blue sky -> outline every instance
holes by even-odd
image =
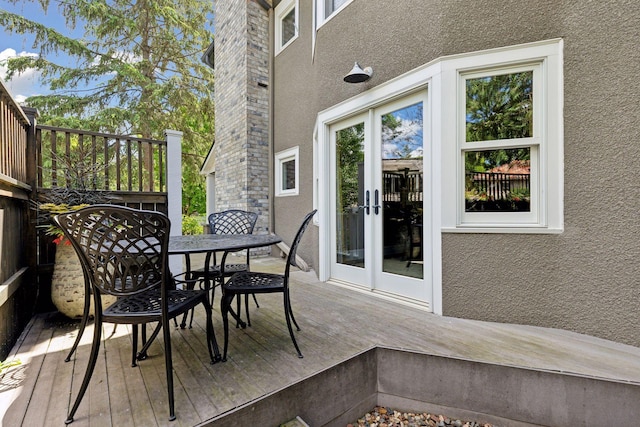
[[[21,1],[14,4],[5,0],[0,0],[0,9],[19,14],[35,21],[54,28],[64,34],[71,34],[77,37],[81,37],[82,29],[72,32],[66,28],[63,17],[58,13],[56,3],[52,2],[47,13],[43,14],[38,3],[29,1]],[[48,88],[40,86],[40,75],[34,71],[28,71],[8,82],[5,81],[6,73],[5,69],[0,64],[0,78],[8,88],[13,98],[20,102],[29,96],[49,93]],[[33,46],[34,38],[31,34],[22,35],[16,34],[10,34],[0,27],[0,61],[9,57],[17,55],[38,55],[39,48]],[[57,57],[57,61],[64,63],[66,57]]]

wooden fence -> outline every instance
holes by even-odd
[[[29,173],[29,154],[33,153],[30,137],[31,124],[29,118],[13,99],[2,82],[0,82],[0,268],[0,360],[4,360],[18,336],[33,314],[34,304],[38,291],[37,285],[34,279],[35,263],[35,229],[31,226],[31,211],[29,207],[29,199],[32,192],[32,177]]]
[[[399,172],[383,172],[383,186],[382,197],[383,201],[392,202],[410,203],[423,201],[423,173],[420,171],[411,171],[407,170]]]
[[[46,311],[54,309],[50,297],[55,247],[51,237],[37,231],[40,202],[49,201],[62,189],[99,194],[112,203],[167,213],[179,225],[181,196],[180,173],[181,132],[167,131],[166,140],[156,140],[39,125],[36,124],[37,111],[22,108],[16,103],[5,86],[0,81],[0,226],[0,348],[0,360],[4,359],[34,311]],[[172,193],[172,207],[169,207],[169,192]],[[170,167],[173,174],[170,181],[167,174]]]
[[[64,188],[103,193],[114,203],[145,209],[156,210],[167,213],[167,193],[166,184],[167,144],[166,140],[156,140],[39,125],[36,130],[36,151],[38,168],[37,179],[38,200],[48,200],[51,188]]]
[[[492,200],[506,200],[511,196],[512,192],[530,193],[530,174],[516,174],[504,173],[482,172],[473,172],[465,174],[467,181],[474,190],[479,193],[483,193]]]

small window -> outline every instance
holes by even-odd
[[[316,0],[317,16],[317,27],[321,27],[323,23],[327,21],[338,12],[343,9],[346,5],[352,2],[354,0]]]
[[[299,147],[295,147],[290,149],[280,152],[275,155],[276,171],[276,188],[275,190],[276,196],[283,196],[298,195],[299,181]]]
[[[284,0],[275,8],[276,22],[276,54],[281,51],[297,38],[299,29],[298,26],[298,0]]]

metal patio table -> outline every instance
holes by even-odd
[[[198,235],[191,235],[169,236],[168,255],[185,255],[186,272],[178,275],[175,282],[185,284],[189,287],[194,286],[196,281],[191,278],[191,262],[190,255],[195,254],[207,254],[205,265],[205,273],[209,263],[209,258],[213,252],[225,252],[223,259],[224,263],[227,253],[237,251],[269,246],[279,243],[283,240],[275,234],[239,234],[233,235],[211,234],[202,234]],[[145,331],[143,327],[143,339],[145,343],[138,356],[140,360],[146,358],[148,348],[159,332],[160,327],[158,326],[147,341]],[[231,310],[232,315],[240,324],[244,323],[235,312]],[[210,281],[205,279],[205,288],[208,294],[210,287]],[[180,325],[183,329],[186,325],[186,316]],[[219,360],[219,356],[215,359]]]

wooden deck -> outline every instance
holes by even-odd
[[[640,383],[640,349],[565,331],[507,324],[499,324],[436,316],[416,308],[388,301],[357,291],[317,281],[315,273],[292,272],[292,299],[297,320],[303,330],[296,335],[305,358],[298,360],[283,319],[281,295],[259,295],[260,309],[251,304],[252,326],[245,330],[232,328],[228,362],[210,365],[205,344],[204,313],[197,313],[194,329],[173,329],[172,336],[177,421],[169,423],[161,342],[155,342],[150,351],[150,357],[135,368],[130,367],[130,337],[128,329],[120,325],[112,336],[113,326],[107,325],[99,360],[88,390],[72,426],[196,426],[236,407],[329,367],[376,345],[422,351],[434,354],[554,371],[559,371]],[[76,357],[68,364],[63,361],[74,339],[77,324],[52,314],[35,316],[9,356],[23,362],[0,376],[0,414],[3,426],[23,426],[62,425],[85,370],[92,330],[86,332]],[[282,271],[283,261],[274,257],[252,260],[252,268]],[[217,306],[214,318],[218,341],[222,348],[222,327]]]

